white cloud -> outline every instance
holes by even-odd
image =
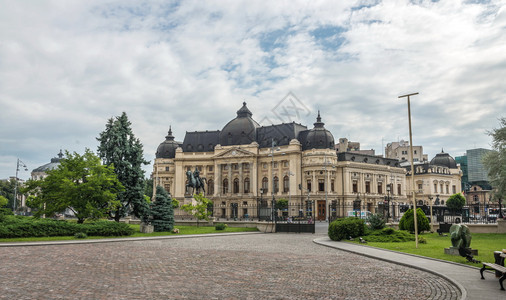
[[[336,138],[344,137],[361,142],[363,149],[375,148],[381,154],[382,144],[407,137],[407,112],[405,99],[396,98],[405,92],[420,92],[412,101],[414,143],[423,145],[430,158],[443,148],[455,157],[474,147],[487,147],[490,140],[485,131],[497,126],[506,109],[504,78],[506,74],[505,2],[468,3],[464,1],[420,1],[416,5],[409,1],[231,1],[184,1],[180,2],[92,1],[7,1],[0,6],[0,178],[14,175],[16,157],[20,157],[32,169],[48,162],[61,148],[81,152],[87,147],[96,150],[96,137],[104,128],[108,118],[127,112],[135,133],[142,141],[146,158],[150,161],[171,124],[177,140],[183,140],[186,130],[219,130],[233,117],[243,101],[247,102],[257,120],[274,116],[271,110],[290,90],[313,112],[294,120],[312,127],[318,108],[322,111],[323,120]]]

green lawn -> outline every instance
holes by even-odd
[[[423,256],[472,265],[481,267],[481,264],[468,263],[464,257],[444,254],[444,248],[451,247],[451,241],[449,236],[441,236],[436,233],[425,233],[418,236],[423,237],[428,242],[425,244],[419,243],[417,249],[414,241],[409,242],[393,243],[368,242],[367,245],[370,246],[386,249]],[[496,234],[472,233],[471,249],[478,249],[478,255],[474,259],[485,262],[494,262],[493,252],[506,249],[506,234]],[[363,237],[367,240],[367,236]]]
[[[137,237],[164,236],[173,235],[189,235],[200,234],[219,233],[242,232],[246,232],[257,231],[257,228],[248,228],[228,227],[224,230],[216,230],[214,226],[202,226],[198,227],[194,226],[175,226],[175,228],[178,228],[180,232],[178,234],[174,234],[170,232],[156,232],[148,234],[140,233],[139,230],[140,225],[130,225],[136,232],[132,235],[128,236],[112,237],[94,236],[90,236],[86,239],[99,239],[114,238]],[[0,242],[26,242],[49,241],[72,240],[77,240],[72,236],[65,236],[61,237],[42,237],[22,238],[0,239]]]

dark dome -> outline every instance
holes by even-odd
[[[220,133],[219,141],[222,146],[233,145],[238,145],[249,144],[256,140],[256,129],[260,126],[256,121],[251,118],[252,114],[250,110],[246,107],[246,102],[243,102],[242,108],[237,111],[237,117],[226,124]]]
[[[444,166],[450,168],[457,168],[457,166],[456,162],[448,153],[444,153],[443,149],[442,152],[437,154],[431,161],[430,164],[433,165],[440,166]]]
[[[57,155],[59,157],[56,157],[52,158],[50,163],[46,164],[35,169],[31,172],[47,172],[45,171],[56,169],[60,164],[61,159],[63,158],[63,154],[61,150],[60,151]]]
[[[168,135],[166,136],[166,140],[163,142],[158,146],[156,154],[156,158],[175,158],[175,152],[179,144],[178,142],[174,141],[174,136],[172,135],[171,126],[169,129]]]
[[[314,123],[314,128],[309,131],[306,137],[305,141],[305,145],[303,145],[304,150],[311,149],[325,149],[327,148],[334,149],[335,145],[334,144],[334,140],[333,136],[330,131],[324,128],[324,124],[325,123],[321,122],[320,112],[318,111],[317,123]]]

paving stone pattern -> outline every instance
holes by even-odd
[[[318,245],[311,242],[318,235],[304,234],[257,234],[232,236],[91,244],[0,248],[0,299],[458,299],[461,295],[457,288],[441,277],[415,269],[384,262]]]

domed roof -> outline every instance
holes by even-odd
[[[172,134],[171,127],[169,127],[168,135],[166,136],[166,140],[159,145],[157,149],[156,156],[156,158],[174,158],[177,147],[179,147],[179,143],[175,141],[174,142],[174,137]]]
[[[237,117],[226,124],[220,133],[219,141],[222,146],[232,145],[236,145],[249,144],[256,140],[256,129],[260,127],[260,126],[256,121],[251,118],[252,114],[250,110],[246,107],[246,102],[243,102],[243,106],[237,111]]]
[[[324,124],[321,120],[320,111],[318,111],[317,121],[314,124],[314,128],[310,130],[307,134],[305,141],[305,145],[303,145],[304,150],[311,149],[324,149],[328,148],[333,149],[335,145],[334,144],[334,138],[331,132],[324,128]]]
[[[441,152],[441,153],[436,154],[436,156],[432,159],[430,163],[431,165],[444,166],[450,168],[457,168],[457,166],[456,162],[453,157],[451,157],[448,153],[444,153],[443,148]]]
[[[37,168],[32,171],[33,172],[47,172],[45,171],[56,169],[60,164],[61,159],[63,158],[63,154],[61,150],[60,151],[57,155],[59,157],[55,157],[51,159],[51,162]]]

